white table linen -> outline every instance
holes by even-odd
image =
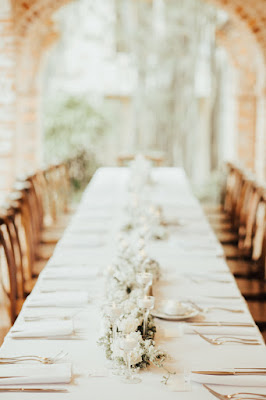
[[[148,247],[149,255],[159,261],[162,268],[162,278],[154,288],[154,293],[157,302],[163,299],[201,298],[207,305],[219,304],[243,307],[245,313],[235,314],[220,310],[214,310],[199,317],[199,321],[254,322],[220,252],[221,248],[206,219],[198,202],[193,195],[183,170],[176,168],[157,168],[152,171],[153,180],[152,195],[153,202],[161,205],[167,219],[179,219],[181,225],[175,228],[171,227],[171,235],[168,240],[152,241]],[[74,385],[66,385],[69,392],[64,398],[79,400],[94,398],[101,400],[114,400],[118,398],[130,400],[142,399],[191,400],[213,399],[212,395],[198,383],[192,381],[192,392],[174,393],[168,390],[161,382],[164,371],[152,367],[141,373],[142,383],[135,385],[126,385],[120,382],[119,377],[107,376],[92,378],[90,371],[104,368],[106,361],[103,349],[96,345],[101,329],[101,320],[98,297],[94,299],[83,312],[73,317],[75,325],[84,331],[85,340],[70,341],[66,340],[15,340],[8,334],[0,351],[0,356],[9,355],[10,351],[20,354],[55,354],[62,350],[68,352],[67,360],[73,363]],[[76,266],[82,264],[84,269],[93,270],[93,264],[97,271],[103,271],[112,260],[115,254],[116,236],[126,218],[125,209],[128,199],[127,187],[129,172],[127,168],[101,168],[96,173],[84,193],[80,205],[67,230],[67,235],[81,235],[82,230],[94,229],[98,239],[99,229],[104,229],[104,246],[93,247],[89,244],[87,248],[69,245],[58,247],[50,263],[54,262],[54,267],[47,266],[47,271],[61,264],[72,264],[74,272]],[[175,329],[177,323],[157,319],[158,332],[156,343],[170,354],[172,359],[167,366],[170,370],[179,373],[192,370],[243,367],[266,367],[266,355],[265,346],[249,346],[235,345],[213,346],[194,334],[186,334],[168,338],[159,334],[160,330]],[[26,302],[14,328],[23,320],[29,310],[27,306],[31,299],[40,295],[40,288],[44,288],[51,280],[45,278],[45,270],[40,276],[36,286]],[[97,291],[104,298],[104,274],[97,274],[97,278],[81,282],[82,288],[87,287],[88,293]],[[185,276],[200,273],[219,277],[224,276],[231,278],[231,283],[220,283],[215,281],[195,282]],[[179,250],[178,239],[189,242],[191,236],[194,244],[197,239],[203,244],[200,250],[191,247],[188,251]],[[20,398],[32,400],[36,398],[36,394],[9,394],[8,398],[12,400]],[[252,330],[252,336],[262,340],[258,328],[241,328],[241,335]],[[41,397],[45,400],[58,399],[58,394],[43,393]],[[266,394],[266,376],[257,380],[265,379],[265,388],[258,383],[259,392]],[[205,250],[210,237],[215,250]],[[61,315],[67,315],[72,309],[62,307]],[[218,335],[224,333],[224,327],[214,327]],[[0,394],[0,399],[7,399],[7,394]],[[53,311],[51,307],[46,309],[46,313]],[[214,328],[207,327],[210,332],[214,332]],[[237,380],[231,382],[237,388]],[[187,330],[192,329],[187,323]],[[45,307],[40,307],[44,313]]]

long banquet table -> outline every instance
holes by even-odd
[[[62,385],[70,391],[64,394],[56,393],[0,393],[0,399],[34,399],[39,395],[44,400],[51,400],[60,398],[78,400],[88,399],[109,400],[120,398],[129,400],[142,399],[181,399],[198,400],[215,398],[200,384],[191,382],[191,390],[181,392],[173,391],[161,382],[165,371],[152,367],[140,372],[142,383],[134,385],[128,385],[121,382],[119,376],[108,375],[104,372],[101,376],[92,376],[91,371],[102,371],[107,364],[103,349],[96,344],[101,332],[100,304],[104,296],[106,266],[111,263],[115,253],[117,235],[125,219],[125,210],[128,200],[128,182],[129,170],[125,168],[99,168],[85,191],[77,211],[57,246],[53,256],[41,274],[33,291],[24,304],[23,308],[14,326],[13,331],[31,323],[24,320],[27,315],[52,315],[56,318],[74,313],[73,322],[75,330],[83,332],[81,340],[13,339],[11,331],[6,337],[0,351],[0,356],[22,354],[54,355],[61,350],[67,351],[66,360],[72,363],[73,380],[70,384]],[[153,182],[152,193],[153,202],[163,207],[164,216],[170,221],[177,218],[183,221],[183,226],[173,231],[168,240],[152,241],[148,246],[149,255],[161,263],[162,277],[153,289],[156,301],[163,298],[180,299],[191,297],[201,304],[243,308],[244,312],[239,314],[220,310],[211,310],[201,319],[209,321],[254,322],[223,257],[222,249],[216,239],[197,200],[192,193],[184,172],[177,168],[157,168],[152,171]],[[257,327],[245,328],[249,330],[251,336],[261,340],[261,346],[247,346],[236,344],[217,346],[207,343],[190,329],[189,323],[181,326],[180,323],[156,319],[158,330],[155,343],[167,351],[172,358],[167,365],[173,371],[180,373],[195,369],[231,368],[236,367],[266,367],[266,353],[264,343]],[[69,290],[69,299],[74,291],[87,291],[91,300],[85,307],[63,306],[55,303],[47,307],[30,307],[42,292],[42,296],[51,296],[54,290],[65,296]],[[217,391],[232,393],[238,389],[232,386],[216,386]],[[266,395],[266,381],[265,387],[253,388]],[[185,335],[180,334],[180,328],[185,329]],[[242,386],[241,391],[253,391]],[[229,283],[220,282],[224,278]]]

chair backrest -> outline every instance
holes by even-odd
[[[230,216],[233,226],[235,226],[236,212],[237,206],[243,183],[243,173],[240,168],[228,162],[228,170],[229,168],[227,179],[225,195],[224,204],[224,209],[226,213]]]
[[[256,211],[255,222],[254,234],[253,241],[253,245],[252,260],[257,261],[262,257],[263,253],[263,246],[265,234],[266,220],[266,200],[265,198],[261,198]]]
[[[249,211],[247,216],[246,225],[246,232],[243,244],[244,249],[250,249],[252,248],[253,240],[255,232],[256,218],[258,206],[260,203],[263,197],[263,193],[260,186],[254,185],[254,189],[249,203]]]
[[[33,267],[35,259],[35,255],[37,242],[36,233],[36,221],[34,222],[32,210],[32,201],[30,201],[30,187],[31,185],[27,182],[20,182],[15,185],[16,190],[15,195],[19,196],[19,197],[16,203],[17,209],[17,219],[19,219],[20,227],[19,225],[20,243],[24,243],[22,254],[23,252],[23,258],[24,260],[23,267],[25,279],[31,279],[33,275]]]
[[[159,167],[163,165],[165,161],[164,157],[161,155],[145,154],[144,156],[147,160],[151,161],[154,166]],[[134,160],[136,156],[135,154],[125,154],[123,155],[119,155],[117,158],[117,162],[119,166],[126,166],[130,163],[129,162]]]
[[[17,270],[15,261],[14,256],[13,247],[11,238],[10,233],[7,227],[7,214],[0,215],[0,244],[2,252],[1,253],[1,271],[2,277],[1,282],[4,292],[9,299],[10,317],[13,324],[16,318],[16,308],[18,295],[17,278]]]

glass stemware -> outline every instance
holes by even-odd
[[[153,280],[153,274],[151,273],[145,272],[141,272],[143,273],[138,273],[136,276],[137,283],[143,288],[144,295],[147,295],[150,287],[151,287]]]
[[[126,370],[126,375],[121,380],[125,383],[133,384],[140,383],[141,381],[140,377],[133,376],[131,366],[132,353],[135,348],[137,347],[138,343],[138,342],[137,338],[135,338],[128,334],[121,334],[119,338],[118,337],[119,343],[119,348],[123,351],[125,356],[127,369]]]
[[[123,306],[114,302],[113,302],[106,304],[106,311],[109,316],[112,327],[113,339],[112,337],[113,349],[113,354],[111,362],[107,365],[107,366],[115,371],[117,368],[115,365],[116,350],[117,332],[117,321],[124,311]]]
[[[123,306],[114,302],[110,302],[112,303],[107,304],[106,310],[110,318],[110,321],[112,325],[113,335],[113,342],[114,342],[116,338],[117,328],[117,321],[119,317],[123,314]]]
[[[143,298],[138,299],[138,304],[139,308],[143,309],[144,311],[143,330],[143,337],[145,338],[147,335],[148,319],[150,311],[154,308],[155,300],[154,296],[146,296]]]

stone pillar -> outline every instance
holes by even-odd
[[[41,152],[41,142],[39,120],[39,95],[38,91],[33,90],[24,93],[19,91],[18,96],[17,119],[18,123],[17,130],[16,172],[17,174],[26,173],[36,170],[40,164]]]
[[[266,94],[262,93],[257,96],[256,131],[255,155],[255,164],[254,166],[256,175],[260,181],[265,181],[266,175],[266,102],[265,95]]]
[[[255,171],[256,136],[256,125],[257,105],[256,96],[254,95],[244,94],[237,96],[237,105],[238,119],[237,117],[238,142],[237,146],[238,150],[238,159],[249,169]]]
[[[9,189],[11,187],[14,175],[14,147],[16,123],[16,103],[15,80],[15,58],[16,52],[13,15],[10,0],[1,0],[0,5],[0,195],[6,193]]]

